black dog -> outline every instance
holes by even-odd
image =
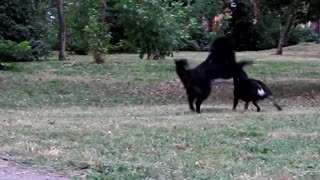
[[[247,110],[250,102],[252,102],[256,107],[258,112],[261,110],[258,104],[258,101],[266,98],[270,99],[278,110],[282,110],[282,109],[274,99],[271,91],[267,86],[266,84],[259,80],[249,78],[243,69],[239,69],[239,76],[235,77],[234,80],[234,99],[233,110],[236,110],[237,104],[238,106],[239,99],[243,100],[245,103],[245,110]]]
[[[218,79],[216,78],[228,79],[237,76],[238,71],[238,67],[236,64],[235,51],[234,46],[234,42],[228,37],[224,36],[222,37],[216,38],[211,44],[210,48],[210,52],[208,56],[205,61],[206,62],[208,63],[208,71],[207,76],[211,79]]]
[[[210,53],[204,62],[203,62],[193,69],[189,69],[188,63],[186,59],[175,60],[176,67],[176,71],[178,75],[185,87],[187,92],[190,109],[194,111],[193,104],[195,100],[196,106],[196,111],[200,114],[200,107],[202,103],[209,95],[211,91],[211,80],[219,78],[227,79],[234,78],[243,71],[242,67],[250,63],[248,62],[236,63],[234,47],[233,41],[229,38],[224,36],[215,39],[212,43],[210,47]]]
[[[185,59],[177,59],[179,60],[175,60],[176,70],[176,72],[185,87],[188,98],[189,106],[192,111],[195,111],[194,105],[193,104],[195,100],[196,107],[196,112],[200,114],[200,107],[203,101],[207,99],[207,98],[210,94],[211,90],[211,79],[207,77],[207,63],[204,62],[192,69],[189,69],[189,65],[187,60]]]
[[[213,69],[209,66],[212,66],[209,61],[205,61],[200,64],[196,67],[192,69],[189,69],[189,65],[187,60],[185,59],[177,59],[179,60],[175,60],[176,70],[176,72],[185,87],[188,98],[189,106],[192,111],[194,111],[195,110],[194,105],[194,101],[196,105],[196,112],[200,114],[200,107],[203,101],[207,99],[211,92],[211,79],[209,75],[207,75],[213,72],[209,72]],[[241,73],[242,67],[246,65],[251,64],[251,62],[245,61],[237,63],[235,65],[239,71],[236,72]]]

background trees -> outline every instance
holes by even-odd
[[[223,11],[228,5],[228,1],[218,0],[195,0],[191,1],[169,0],[158,1],[142,0],[137,1],[119,0],[34,0],[29,2],[18,0],[4,0],[0,6],[0,57],[2,61],[18,61],[35,60],[46,55],[50,52],[48,48],[61,51],[60,59],[65,59],[63,49],[73,53],[85,55],[93,51],[97,63],[101,63],[105,52],[138,52],[141,58],[154,59],[164,58],[177,50],[205,50],[211,40],[216,36],[224,33],[231,36],[235,39],[238,50],[258,50],[278,47],[277,54],[281,54],[282,47],[304,41],[314,41],[317,37],[313,30],[306,28],[302,28],[299,24],[309,21],[318,21],[320,12],[320,5],[318,0],[289,1],[261,0],[234,0],[236,7],[232,7],[231,14],[227,14]],[[66,46],[60,50],[59,37],[64,37]],[[59,36],[59,31],[62,26],[65,21],[64,34]],[[214,30],[213,25],[218,26],[218,31]],[[64,17],[59,16],[60,12],[64,12]]]
[[[315,5],[316,0],[308,0],[300,1],[296,0],[292,1],[260,0],[251,1],[247,0],[235,0],[237,6],[234,11],[228,27],[226,33],[230,33],[232,37],[236,40],[237,48],[239,50],[258,50],[278,47],[276,54],[282,54],[282,50],[283,46],[295,44],[304,41],[316,41],[316,34],[309,28],[302,28],[300,25],[309,21],[318,14],[318,6]],[[308,14],[314,14],[311,16]]]
[[[25,61],[34,60],[43,55],[45,53],[38,48],[45,46],[43,42],[38,41],[41,37],[42,32],[43,28],[38,28],[36,21],[37,19],[35,18],[37,14],[36,8],[40,8],[40,2],[34,1],[31,3],[25,1],[19,0],[4,0],[0,5],[0,61]]]

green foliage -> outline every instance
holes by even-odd
[[[86,31],[85,30],[86,25],[88,25],[90,19],[89,12],[91,4],[90,5],[91,0],[81,0],[83,1],[78,1],[65,5],[65,18],[68,34],[67,42],[67,46],[68,50],[72,51],[76,54],[85,55],[88,53],[89,49],[89,37],[91,36],[88,36]]]
[[[217,36],[217,34],[212,32],[206,32],[204,28],[199,21],[195,18],[191,18],[185,23],[188,24],[188,25],[186,29],[187,32],[190,37],[185,39],[183,39],[183,43],[181,43],[181,46],[179,50],[194,51],[201,51],[206,49],[212,40],[213,39]]]
[[[169,11],[167,2],[159,1],[154,1],[144,0],[140,1],[122,0],[120,4],[120,9],[121,13],[120,17],[124,25],[125,23],[125,34],[128,38],[128,40],[138,48],[140,52],[140,58],[143,58],[145,54],[148,54],[148,57],[153,54],[157,54],[157,52],[162,56],[170,55],[175,50],[177,50],[182,39],[188,38],[188,34],[181,28],[177,22],[179,17],[183,16],[184,14],[183,10],[178,10],[178,8],[174,8],[174,12]]]
[[[36,36],[36,31],[31,25],[32,16],[33,10],[31,5],[27,2],[22,0],[16,0],[8,1],[10,0],[6,0],[1,2],[0,9],[0,39],[1,37],[7,40],[11,40],[17,42],[28,40]]]
[[[207,27],[202,26],[204,20],[208,22],[208,26],[211,27],[212,25],[212,21],[215,16],[221,12],[222,6],[223,4],[221,0],[196,0],[191,6],[187,6],[182,9],[184,13],[179,19],[179,24],[182,24],[181,28],[185,29],[188,34],[189,38],[183,39],[179,50],[198,51],[202,51],[207,49],[210,43],[218,34],[211,32],[207,32]],[[179,9],[178,10],[174,10],[174,12],[179,12]],[[179,8],[179,4],[179,3],[175,6]],[[180,9],[181,11],[181,6]]]
[[[32,46],[27,41],[23,41],[19,43],[14,42],[10,40],[0,40],[0,61],[4,62],[17,61],[31,61],[35,59],[35,57],[33,54]]]
[[[276,47],[279,36],[279,30],[280,32],[279,26],[279,22],[276,18],[272,17],[275,15],[269,14],[262,14],[258,19],[256,24],[254,25],[253,29],[253,33],[251,38],[254,46],[252,48],[253,50],[257,50],[270,49]]]
[[[303,28],[299,26],[294,29],[293,29],[289,35],[288,41],[288,45],[293,45],[297,44],[301,42],[315,42],[317,39],[317,35],[312,29],[308,28]]]
[[[200,21],[204,18],[207,20],[212,21],[213,17],[220,13],[222,13],[221,12],[223,5],[223,1],[219,0],[196,0],[194,4],[192,4],[193,12],[193,14],[188,16],[195,17]]]
[[[278,1],[274,0],[268,1],[263,0],[258,2],[259,15],[256,23],[253,23],[254,16],[253,15],[253,6],[250,1],[242,0],[238,0],[237,6],[229,23],[227,28],[224,28],[226,33],[231,35],[236,41],[236,46],[238,50],[257,50],[268,49],[277,47],[280,35],[281,28],[286,22],[288,14],[294,14],[294,23],[296,24],[305,20],[306,20],[308,12],[312,10],[308,0],[300,1],[295,0],[293,1],[285,0],[287,1]],[[315,41],[315,35],[311,30],[307,29],[295,28],[289,35],[288,41],[285,45],[293,45],[302,42],[310,42]]]
[[[44,22],[40,17],[37,11],[41,11],[42,3],[36,0],[31,3],[21,0],[14,0],[10,1],[4,0],[0,6],[0,47],[0,57],[1,61],[29,61],[37,59],[43,56],[49,55],[49,48],[46,43],[39,39],[42,39],[41,33],[43,33]]]
[[[87,33],[88,39],[89,49],[93,51],[97,51],[98,52],[103,53],[107,52],[107,45],[109,44],[110,34],[108,31],[108,27],[105,23],[102,29],[101,20],[101,12],[102,4],[100,0],[92,0],[90,1],[91,7],[89,8],[89,12],[88,14],[89,18],[89,22],[87,26],[85,26],[85,32]]]

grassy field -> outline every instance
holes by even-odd
[[[275,96],[283,107],[285,111],[278,111],[266,101],[261,102],[262,112],[258,113],[252,110],[243,111],[243,102],[236,112],[231,111],[233,86],[229,83],[213,83],[213,93],[203,106],[203,113],[199,115],[189,111],[186,102],[185,92],[175,73],[172,59],[161,61],[153,61],[139,60],[136,54],[107,55],[107,63],[100,65],[93,64],[90,56],[70,56],[70,61],[60,62],[55,60],[27,63],[14,63],[6,64],[6,69],[0,72],[0,156],[10,157],[11,161],[35,168],[87,179],[277,179],[281,180],[298,179],[320,179],[320,66],[319,45],[306,44],[285,49],[286,56],[273,56],[270,51],[238,53],[238,60],[249,59],[256,61],[254,65],[246,69],[250,76],[261,79],[271,87]],[[190,59],[193,67],[204,59],[208,53],[179,52],[176,56]]]

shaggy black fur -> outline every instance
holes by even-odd
[[[252,102],[256,107],[258,112],[261,110],[258,104],[258,101],[266,98],[270,99],[278,110],[282,110],[282,109],[274,99],[271,91],[266,84],[259,80],[255,79],[248,78],[247,74],[243,70],[239,69],[240,75],[235,78],[234,79],[234,99],[233,110],[236,110],[237,104],[238,106],[239,99],[243,100],[245,103],[245,110],[247,110],[250,102]]]
[[[206,60],[205,61],[207,64],[208,71],[207,76],[212,79],[223,78],[223,79],[227,79],[235,77],[237,74],[236,58],[235,57],[234,44],[232,40],[228,37],[223,36],[225,37],[220,37],[215,39],[212,43],[210,47],[210,52]]]

